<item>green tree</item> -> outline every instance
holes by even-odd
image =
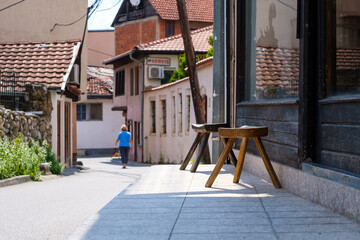
[[[175,69],[172,76],[169,81],[170,82],[174,82],[180,79],[184,78],[188,76],[188,74],[185,70],[187,67],[186,57],[185,53],[179,56],[179,70],[177,70]],[[213,37],[211,34],[208,38],[208,42],[211,46],[211,48],[207,51],[206,58],[213,56]]]
[[[206,58],[213,56],[213,35],[210,35],[208,38],[208,42],[211,46],[211,48],[207,51]]]

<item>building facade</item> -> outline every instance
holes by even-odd
[[[144,91],[144,119],[148,119],[144,123],[144,154],[143,158],[145,162],[154,163],[174,163],[178,164],[183,161],[197,133],[192,130],[191,124],[196,123],[190,87],[189,79],[188,77],[172,83],[164,84],[157,87],[148,89]],[[212,113],[212,76],[213,72],[212,63],[212,58],[208,58],[197,63],[197,68],[200,90],[204,105],[203,110],[205,110],[204,115],[207,123],[211,123]],[[211,140],[209,146],[211,149]]]
[[[179,56],[184,53],[183,41],[181,35],[178,35],[137,46],[128,52],[119,55],[104,62],[106,64],[112,64],[115,71],[114,98],[113,111],[122,111],[129,129],[132,134],[135,145],[133,152],[130,152],[130,158],[139,161],[143,161],[143,152],[144,144],[143,139],[144,135],[143,130],[143,123],[148,120],[143,111],[146,103],[144,99],[143,91],[147,89],[159,86],[163,83],[167,83],[175,68],[178,69],[179,63]],[[208,49],[211,47],[207,40],[212,33],[212,26],[196,30],[192,32],[195,51],[199,59],[204,58]]]
[[[180,34],[181,32],[177,10],[176,0],[146,0],[136,1],[124,0],[112,24],[115,29],[116,56],[132,49],[136,46],[171,36]],[[213,19],[213,0],[193,0],[187,2],[188,16],[191,30],[202,28],[212,25]]]
[[[358,116],[360,89],[360,82],[358,77],[360,56],[358,50],[360,42],[359,34],[360,4],[353,1],[328,0],[310,1],[296,1],[251,0],[247,1],[226,1],[222,9],[232,9],[227,11],[218,10],[215,17],[231,19],[230,24],[214,26],[214,34],[220,36],[221,30],[226,30],[223,40],[226,44],[225,55],[227,54],[224,70],[227,82],[237,91],[227,92],[229,107],[227,113],[233,126],[250,125],[264,125],[269,127],[269,134],[264,140],[264,144],[270,158],[274,163],[283,186],[297,194],[347,216],[359,220],[360,214],[352,209],[359,204],[359,182],[358,178],[360,157],[359,149],[360,123]],[[261,163],[254,143],[249,143],[250,161],[245,161],[245,168],[254,173],[265,177],[264,169],[256,164]],[[223,50],[214,42],[214,56]]]
[[[18,47],[22,47],[20,42],[27,44],[35,43],[38,49],[30,54],[37,54],[34,52],[42,50],[46,53],[47,45],[58,45],[54,50],[62,49],[62,53],[57,52],[47,53],[49,55],[34,55],[34,61],[21,66],[19,72],[28,72],[30,68],[32,73],[38,73],[37,80],[35,77],[33,82],[43,82],[48,86],[54,87],[51,99],[53,105],[54,105],[51,122],[53,130],[53,149],[58,155],[62,162],[66,162],[68,166],[72,166],[72,162],[76,162],[76,101],[82,101],[86,99],[86,95],[80,95],[80,92],[86,93],[87,45],[86,28],[87,0],[82,0],[78,1],[64,0],[46,1],[48,0],[28,1],[20,1],[11,0],[0,3],[1,14],[0,15],[0,42],[13,43],[19,43]],[[70,79],[78,82],[72,87],[68,88],[68,83]],[[64,63],[68,64],[62,73],[62,68]],[[46,57],[51,58],[50,62],[46,64]],[[75,48],[70,44],[78,41]],[[59,67],[61,70],[57,72],[52,71]],[[75,51],[66,52],[70,48]],[[19,56],[26,52],[18,52]],[[54,56],[58,58],[52,62]],[[48,50],[52,50],[51,46]]]

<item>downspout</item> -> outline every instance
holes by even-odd
[[[141,134],[141,147],[142,151],[141,158],[141,162],[144,162],[143,155],[144,157],[144,149],[143,128],[144,110],[144,97],[143,93],[144,89],[144,64],[143,62],[139,60],[134,58],[132,55],[134,52],[135,51],[131,51],[129,56],[131,60],[136,62],[140,64],[141,66],[141,80],[142,84],[141,93],[141,129],[140,128]],[[136,149],[135,150],[136,152]]]

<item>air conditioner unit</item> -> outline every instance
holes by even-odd
[[[164,68],[159,66],[152,66],[150,67],[149,68],[148,77],[151,78],[156,78],[160,79],[164,78]]]

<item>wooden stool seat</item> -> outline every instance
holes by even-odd
[[[255,142],[267,171],[273,183],[276,188],[281,188],[281,185],[272,166],[264,147],[260,137],[268,136],[268,128],[264,126],[243,126],[239,128],[219,128],[218,131],[220,137],[224,139],[228,139],[224,149],[219,158],[212,173],[211,174],[205,186],[207,187],[211,187],[222,167],[237,138],[242,138],[239,154],[233,181],[235,183],[239,183],[241,173],[243,166],[247,146],[249,138],[254,138]]]
[[[200,144],[200,146],[195,160],[190,170],[192,172],[196,172],[196,170],[200,162],[200,160],[205,149],[209,138],[210,133],[218,132],[218,129],[228,127],[228,124],[224,123],[213,123],[211,124],[192,124],[192,128],[196,133],[197,131],[197,135],[183,162],[180,167],[180,170],[185,170],[192,157],[198,145]],[[237,162],[235,155],[232,150],[228,153],[230,153],[230,158],[233,164],[236,166]]]

